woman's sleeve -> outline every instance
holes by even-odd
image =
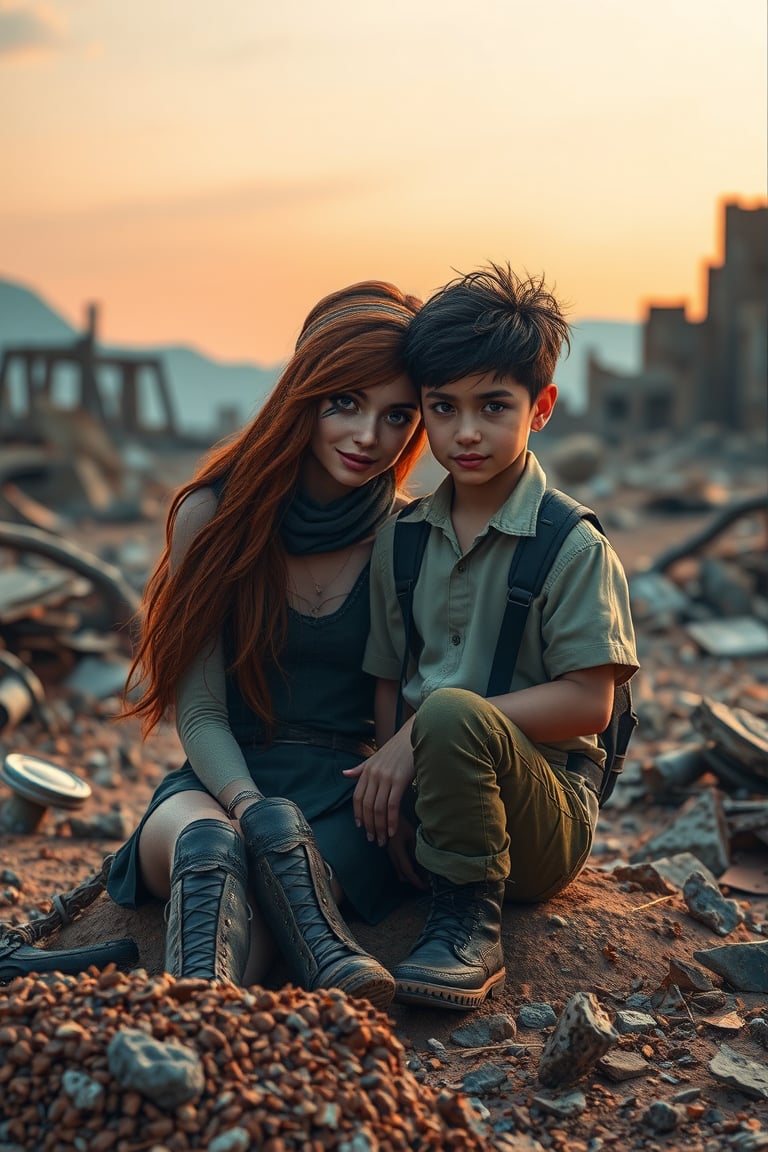
[[[197,655],[179,681],[176,696],[176,729],[190,764],[198,778],[213,796],[217,797],[227,785],[250,776],[242,751],[233,734],[229,723],[226,700],[226,678],[222,645],[219,639]],[[214,515],[218,498],[211,488],[203,488],[190,493],[179,507],[171,545],[171,565],[174,569],[183,557],[195,536]]]
[[[190,764],[199,779],[213,796],[217,797],[227,785],[250,776],[242,751],[233,734],[229,723],[226,702],[226,682],[222,644],[219,640],[207,653],[200,653],[180,679],[176,702],[176,726],[179,737]]]

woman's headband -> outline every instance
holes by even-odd
[[[296,345],[297,352],[307,340],[312,338],[325,328],[346,316],[352,318],[369,316],[373,314],[389,317],[408,322],[414,314],[404,306],[387,303],[371,301],[337,307],[327,314],[321,316],[309,324],[299,335]]]

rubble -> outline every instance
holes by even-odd
[[[568,1002],[554,1030],[548,1039],[541,1056],[538,1072],[539,1081],[548,1087],[572,1083],[584,1076],[619,1038],[604,1010],[592,994],[576,993]]]
[[[473,1130],[459,1101],[453,1107],[434,1090],[418,1084],[404,1068],[403,1049],[390,1030],[385,1016],[364,1003],[351,1001],[338,990],[314,994],[288,987],[280,994],[162,976],[151,980],[140,970],[128,975],[109,970],[93,976],[18,979],[0,1002],[0,1081],[4,1099],[0,1141],[42,1150],[86,1147],[92,1152],[164,1145],[174,1152],[204,1147],[238,1129],[247,1133],[251,1147],[324,1147],[365,1135],[372,1147],[490,1150],[490,1140]]]
[[[724,1035],[744,1060],[763,1060],[767,991],[754,980],[762,952],[749,951],[747,977],[739,949],[756,949],[768,938],[768,773],[760,751],[768,715],[768,661],[745,642],[738,620],[767,621],[768,568],[762,505],[731,522],[729,540],[716,534],[692,552],[684,531],[666,534],[667,522],[636,503],[623,508],[625,494],[615,483],[597,511],[618,546],[657,553],[630,575],[643,668],[632,686],[641,722],[614,797],[602,814],[592,862],[567,891],[540,908],[507,905],[503,922],[508,985],[494,1012],[456,1018],[394,1006],[382,1033],[402,1044],[403,1067],[430,1134],[453,1124],[467,1147],[501,1150],[612,1146],[643,1149],[662,1144],[650,1116],[654,1103],[681,1109],[671,1141],[686,1139],[696,1151],[757,1148],[766,1132],[753,1124],[754,1082],[742,1071],[730,1082],[709,1067]],[[140,914],[112,907],[102,893],[71,924],[50,928],[50,894],[77,883],[134,826],[162,773],[182,760],[171,726],[161,726],[150,745],[141,746],[135,724],[113,725],[131,649],[124,613],[82,573],[35,554],[0,551],[0,653],[10,653],[41,681],[48,725],[36,705],[0,729],[0,760],[22,749],[82,775],[92,792],[81,813],[56,808],[33,834],[6,838],[7,866],[0,877],[0,918],[7,926],[41,925],[37,946],[94,948],[101,941],[136,939],[140,956],[127,982],[148,992],[147,1013],[162,973],[163,908],[152,905]],[[133,1089],[122,1089],[117,1111],[100,1071],[69,1057],[41,1094],[47,1105],[72,1109],[103,1098],[109,1122],[90,1138],[89,1148],[138,1152],[137,1117],[158,1147],[228,1149],[255,1145],[236,1083],[177,1107],[173,1130],[164,1136],[162,1110]],[[38,530],[93,549],[87,554],[117,572],[134,599],[161,539],[160,521],[143,530],[104,532],[105,518],[75,529],[62,502],[48,512],[41,503],[25,505]],[[420,930],[424,909],[417,901],[377,930],[356,923],[361,942],[391,965]],[[575,995],[587,1000],[608,1024],[608,1050],[593,1060],[578,1030],[561,1049],[563,1018]],[[341,1148],[374,1147],[398,1131],[384,1114],[366,1142],[346,1129],[348,1106],[336,1097],[320,1109],[325,1134]],[[694,919],[684,893],[695,872],[706,879],[693,881],[715,910],[727,908],[737,920],[724,946],[715,918]],[[725,655],[700,642],[690,628],[718,624],[738,638]],[[290,1069],[281,1057],[250,1075],[249,1086],[263,1092],[266,1078],[279,1089]],[[226,997],[205,1000],[206,1019],[224,1020]],[[287,977],[278,965],[264,990],[279,995]],[[81,1024],[75,992],[66,984],[70,1022]],[[12,495],[8,517],[23,517],[24,500]],[[640,1031],[619,1030],[638,1013],[646,1015]],[[42,1152],[73,1150],[66,1127],[60,1149],[53,1141]],[[180,1019],[198,1010],[195,997],[175,1010]],[[268,1139],[293,1147],[285,1131],[276,1129]],[[17,996],[9,984],[0,990],[0,1006]],[[218,1131],[206,1128],[219,1114],[228,1118]],[[155,1003],[155,1020],[165,1016],[162,995]],[[1,1120],[0,1147],[11,1136]],[[725,601],[742,615],[724,616]],[[0,779],[0,805],[9,798]],[[721,564],[703,563],[711,551]],[[610,519],[610,503],[623,513]]]
[[[683,897],[692,916],[710,926],[719,936],[726,936],[736,928],[744,919],[744,914],[736,901],[725,899],[717,885],[712,883],[699,871],[694,871],[687,879],[683,888]]]
[[[735,988],[749,992],[768,994],[768,941],[755,941],[746,943],[736,943],[694,952],[694,957],[700,961],[703,965],[721,976]]]
[[[649,1074],[649,1065],[646,1059],[640,1054],[620,1050],[606,1053],[598,1062],[597,1069],[609,1079],[615,1082],[621,1082]]]
[[[734,772],[742,772],[752,780],[755,776],[766,781],[765,787],[768,792],[768,723],[759,716],[743,708],[729,708],[720,702],[703,698],[691,714],[691,722],[696,731],[708,739],[717,755],[716,764],[725,760],[730,763]]]
[[[768,1100],[768,1069],[764,1062],[758,1062],[743,1056],[724,1043],[708,1066],[715,1077],[735,1087],[753,1097]]]
[[[729,843],[720,794],[715,789],[707,789],[699,795],[690,797],[666,828],[646,841],[631,854],[629,861],[633,863],[669,854],[691,853],[717,876],[724,873],[729,863]]]

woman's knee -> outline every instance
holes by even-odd
[[[209,794],[192,790],[174,794],[158,806],[145,821],[138,843],[138,855],[143,881],[150,892],[157,897],[166,898],[170,891],[170,877],[176,841],[186,827],[198,820],[213,818],[228,822],[225,811]]]

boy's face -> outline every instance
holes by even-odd
[[[496,379],[493,373],[478,373],[423,391],[423,416],[431,450],[438,462],[450,473],[456,486],[477,488],[497,480],[509,481],[511,491],[523,470],[530,431],[542,428],[549,418],[557,396],[555,384],[548,384],[533,403],[526,388],[511,378]]]

